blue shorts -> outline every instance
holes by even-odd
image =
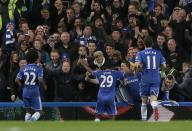
[[[158,96],[159,93],[160,83],[141,83],[140,93],[141,97],[145,97],[153,95]]]
[[[114,99],[98,99],[97,101],[96,110],[96,114],[106,114],[114,116],[117,114],[116,106],[115,101]]]
[[[41,111],[42,109],[42,104],[40,96],[39,97],[29,98],[23,97],[24,107],[25,108],[30,108],[36,111]]]

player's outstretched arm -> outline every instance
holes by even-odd
[[[46,85],[44,80],[42,79],[44,78],[39,78],[39,81],[42,87],[46,90],[47,90],[47,85]]]
[[[93,70],[89,67],[87,62],[83,59],[80,58],[78,62],[79,63],[89,72],[92,73]]]
[[[94,84],[99,84],[98,80],[96,79],[92,79],[88,76],[90,76],[90,74],[91,73],[87,72],[86,73],[85,81],[87,81]]]
[[[18,85],[20,87],[22,87],[22,84],[20,79],[18,78],[16,78],[15,81]]]
[[[167,68],[167,66],[164,62],[161,67],[162,67],[162,70],[166,70]]]

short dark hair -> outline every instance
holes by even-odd
[[[112,49],[115,49],[115,45],[111,43],[106,43],[105,45],[105,49],[107,46],[114,48]]]
[[[27,62],[30,63],[35,63],[39,56],[38,57],[38,52],[34,49],[33,49],[29,50],[29,51],[26,55]]]
[[[167,78],[169,80],[173,80],[174,76],[173,78],[173,75],[167,75],[166,79]]]
[[[157,36],[157,37],[160,36],[164,37],[166,40],[166,37],[163,33],[159,33]]]
[[[125,63],[128,68],[132,67],[131,66],[130,62],[125,60],[124,60],[120,63]]]
[[[152,47],[153,43],[153,41],[152,37],[148,36],[144,38],[144,43],[145,47]]]

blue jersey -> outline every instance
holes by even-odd
[[[39,80],[37,79],[42,78],[43,78],[43,72],[42,68],[41,68],[35,64],[29,64],[20,69],[19,73],[17,74],[17,78],[21,80],[23,80],[24,84],[23,93],[23,97],[29,98],[36,97],[40,96],[39,87]]]
[[[99,83],[100,87],[98,94],[98,97],[108,97],[110,100],[110,98],[113,99],[115,98],[115,88],[117,80],[122,79],[123,79],[124,75],[123,72],[119,71],[107,70],[97,70],[92,73],[95,76]]]
[[[140,99],[140,82],[138,76],[132,74],[128,74],[124,76],[124,81],[126,85],[127,82],[126,88],[127,86],[128,93],[132,96],[133,102],[138,102]]]
[[[139,62],[143,65],[143,68],[141,74],[141,82],[148,83],[160,83],[160,66],[163,64],[165,64],[165,59],[162,55],[160,51],[155,50],[151,48],[146,48],[146,49],[137,53],[136,60],[134,61]]]

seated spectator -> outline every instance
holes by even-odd
[[[159,99],[165,101],[173,100],[175,101],[179,101],[179,95],[177,91],[177,82],[174,76],[172,75],[167,75],[162,81],[160,89]]]

